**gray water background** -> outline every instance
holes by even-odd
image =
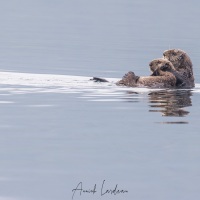
[[[120,98],[113,96],[98,96],[93,100],[88,93],[24,93],[18,94],[10,93],[8,89],[12,88],[16,89],[22,87],[17,85],[1,85],[1,93],[0,144],[0,199],[27,199],[48,200],[52,199],[67,200],[72,198],[72,190],[82,180],[85,189],[92,188],[97,184],[98,193],[94,195],[88,194],[76,195],[74,199],[82,200],[91,199],[99,199],[166,200],[188,200],[200,198],[200,172],[199,99],[199,92],[191,91],[165,91],[156,94],[148,93],[136,93],[124,92]],[[125,0],[76,0],[72,1],[66,0],[9,0],[0,2],[0,70],[4,71],[88,76],[119,77],[131,69],[138,75],[149,75],[148,63],[155,58],[161,57],[164,50],[171,48],[179,48],[185,50],[190,56],[194,65],[195,82],[200,83],[199,69],[200,59],[200,14],[199,10],[200,2],[196,0],[191,1]],[[114,188],[117,183],[119,188],[128,190],[128,194],[99,196],[101,183],[105,180],[108,188]]]

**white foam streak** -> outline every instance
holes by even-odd
[[[102,97],[107,96],[111,97],[120,96],[124,95],[124,92],[136,93],[145,94],[152,91],[156,91],[160,89],[138,88],[119,87],[114,84],[120,79],[116,78],[105,78],[110,82],[106,83],[99,83],[89,80],[93,77],[74,76],[66,75],[44,74],[21,73],[13,72],[0,72],[0,84],[5,86],[0,88],[1,96],[7,93],[14,94],[39,93],[84,93],[85,97]],[[200,84],[196,84],[194,92],[200,92]]]

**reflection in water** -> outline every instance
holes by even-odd
[[[149,93],[149,97],[150,107],[153,108],[157,108],[153,110],[148,110],[151,112],[159,112],[163,113],[163,116],[168,116],[183,117],[189,114],[190,113],[182,108],[192,106],[191,98],[190,98],[192,95],[191,90],[161,90],[163,91],[158,91]]]
[[[140,102],[138,98],[138,94],[140,93],[132,91],[127,91],[126,93],[127,95],[125,97],[121,98],[120,99],[127,102],[132,103],[136,103]]]

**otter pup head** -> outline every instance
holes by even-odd
[[[176,79],[176,86],[181,87],[185,86],[185,82],[183,78],[181,76],[176,70],[172,63],[168,60],[164,59],[156,59],[151,62],[150,63],[149,65],[152,71],[153,72],[151,76],[174,76]]]
[[[192,69],[192,63],[188,55],[183,50],[177,49],[172,49],[164,51],[163,55],[164,59],[167,59],[172,62],[172,63],[176,69],[177,70],[179,71],[181,69],[185,69],[189,67]]]
[[[170,71],[175,70],[175,69],[173,65],[169,60],[161,58],[157,59],[156,59],[152,61],[149,63],[150,69],[154,74],[154,72],[156,73],[161,70],[162,71]]]

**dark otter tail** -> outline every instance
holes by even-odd
[[[95,82],[110,82],[105,79],[96,77],[95,77],[91,78],[93,79],[89,79]]]

